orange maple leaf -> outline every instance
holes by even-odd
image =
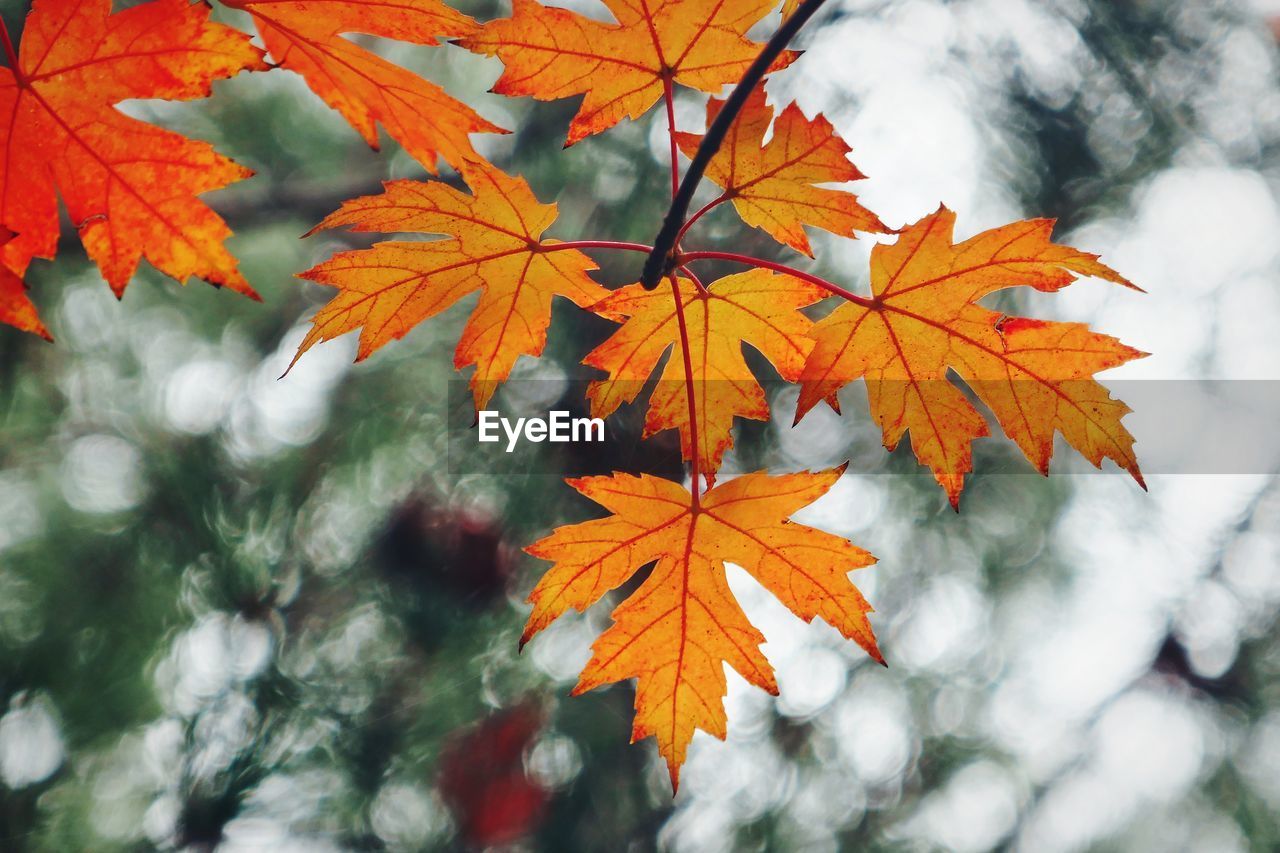
[[[342,37],[346,34],[361,33],[430,46],[440,39],[467,35],[476,29],[475,21],[436,0],[399,0],[395,4],[374,0],[225,0],[227,5],[250,12],[271,55],[278,65],[301,74],[311,89],[331,107],[340,112],[372,148],[379,148],[377,123],[381,123],[409,154],[435,174],[438,154],[455,167],[477,157],[467,137],[472,132],[506,133],[435,85]]]
[[[0,223],[17,234],[0,248],[0,262],[21,277],[34,257],[53,258],[59,234],[57,196],[59,192],[84,245],[117,295],[121,295],[142,257],[180,282],[193,275],[257,298],[222,242],[232,233],[225,223],[195,196],[249,176],[252,172],[215,153],[210,146],[132,119],[111,107],[133,98],[191,99],[209,96],[211,82],[246,69],[264,69],[259,52],[242,33],[209,21],[209,7],[180,0],[156,0],[110,15],[111,0],[39,0],[28,17],[16,68],[0,68],[0,163]],[[24,327],[36,332],[34,316],[25,314]]]
[[[711,482],[731,441],[734,416],[767,421],[770,413],[765,394],[742,356],[744,342],[761,352],[787,381],[798,381],[813,343],[809,336],[813,323],[797,309],[816,303],[827,295],[821,288],[798,279],[764,270],[754,270],[717,280],[705,292],[685,277],[678,279],[690,347],[701,471]],[[668,428],[679,428],[684,458],[691,459],[693,450],[684,362],[673,294],[668,285],[649,292],[637,283],[619,289],[592,308],[600,314],[626,320],[610,338],[586,356],[583,363],[609,372],[609,379],[592,382],[588,389],[593,415],[608,418],[621,404],[635,400],[665,353],[673,351],[651,396],[645,427],[645,437]]]
[[[745,223],[762,229],[783,244],[812,257],[812,251],[803,226],[813,225],[842,236],[855,236],[855,232],[887,233],[889,229],[851,193],[815,185],[861,180],[866,177],[847,159],[851,149],[836,133],[828,120],[820,115],[809,121],[794,102],[787,106],[774,122],[774,110],[767,104],[763,85],[753,90],[718,151],[707,167],[706,176],[725,190],[723,198],[730,199]],[[692,159],[704,136],[682,132],[675,135],[681,150]],[[708,128],[724,106],[724,101],[712,98],[707,107]],[[763,140],[772,122],[773,134],[767,145]]]
[[[501,58],[506,68],[492,90],[501,94],[551,100],[586,94],[584,100],[569,129],[567,145],[613,126],[625,117],[637,119],[662,97],[666,80],[713,94],[740,78],[759,52],[761,45],[747,38],[745,33],[776,6],[776,0],[657,0],[642,3],[629,0],[603,0],[617,24],[600,22],[561,8],[543,6],[534,0],[513,0],[512,17],[487,23],[475,34],[458,41],[471,51]],[[785,69],[799,54],[786,50],[769,70]]]
[[[351,199],[317,226],[315,230],[344,226],[363,232],[423,232],[448,236],[427,242],[382,242],[368,249],[340,253],[298,276],[339,289],[339,293],[319,311],[293,362],[315,343],[361,328],[357,362],[477,289],[481,296],[465,327],[454,357],[454,367],[477,366],[471,381],[477,408],[484,408],[498,383],[506,379],[520,355],[539,356],[545,345],[553,295],[560,295],[583,307],[599,301],[609,293],[587,275],[597,265],[576,249],[553,250],[557,241],[540,239],[557,217],[556,204],[540,204],[523,178],[511,176],[488,164],[473,161],[462,172],[474,195],[466,194],[442,182],[395,181],[384,184],[384,194]]]
[[[876,558],[842,538],[789,521],[789,516],[826,493],[843,473],[841,469],[776,477],[757,472],[728,481],[702,495],[697,506],[683,485],[650,476],[621,474],[569,480],[570,485],[611,512],[609,517],[561,527],[525,550],[554,563],[528,597],[533,606],[522,639],[523,644],[569,609],[585,610],[648,563],[657,561],[650,575],[628,599],[613,610],[613,623],[597,640],[573,694],[630,678],[638,679],[633,741],[655,735],[675,787],[695,728],[725,738],[725,662],[753,684],[777,695],[773,670],[759,649],[764,637],[751,625],[727,586],[725,562],[740,565],[793,612],[807,622],[820,617],[883,663],[867,614],[873,610],[847,576],[850,571],[873,564]]]
[[[814,328],[816,344],[805,367],[796,419],[856,377],[866,378],[872,415],[883,430],[885,447],[892,451],[908,429],[916,457],[930,468],[956,507],[966,473],[972,469],[971,442],[989,433],[986,421],[946,375],[953,369],[992,411],[1003,429],[1042,473],[1047,473],[1055,430],[1097,467],[1110,457],[1142,484],[1132,438],[1120,420],[1131,410],[1090,377],[1098,372],[1146,355],[1081,324],[1009,318],[974,303],[985,295],[1008,287],[1025,286],[1052,293],[1085,275],[1135,287],[1092,255],[1050,242],[1053,220],[1029,220],[986,231],[958,244],[953,244],[954,213],[944,208],[905,229],[895,244],[874,246],[871,258],[872,303],[841,305]]]

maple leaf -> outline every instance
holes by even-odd
[[[1098,468],[1104,458],[1111,458],[1142,484],[1131,436],[1120,421],[1131,410],[1090,377],[1095,373],[1146,355],[1081,324],[1009,318],[974,303],[985,294],[1019,285],[1053,293],[1083,275],[1135,287],[1092,255],[1050,242],[1053,220],[1029,220],[986,231],[958,244],[953,244],[954,214],[945,207],[904,230],[895,244],[874,246],[871,258],[872,304],[844,303],[814,327],[816,343],[805,369],[796,420],[854,378],[866,378],[872,414],[882,429],[885,446],[892,451],[908,429],[917,459],[929,466],[955,507],[972,462],[971,441],[989,433],[986,421],[946,375],[953,369],[993,412],[1001,426],[1041,473],[1047,473],[1055,430]]]
[[[836,133],[828,120],[820,115],[809,121],[794,102],[787,106],[774,122],[774,110],[767,104],[763,85],[753,90],[706,170],[706,177],[723,188],[745,223],[762,229],[783,244],[812,257],[812,251],[803,226],[813,225],[842,236],[854,236],[856,231],[882,233],[890,231],[876,215],[861,205],[854,194],[815,185],[861,180],[866,177],[847,159],[851,150]],[[681,132],[675,136],[682,151],[692,159],[704,136]],[[712,97],[707,106],[707,126],[711,125],[726,102]],[[763,140],[772,122],[774,134],[767,144]]]
[[[53,258],[59,234],[57,196],[59,192],[87,251],[117,295],[121,295],[142,257],[180,282],[193,275],[257,298],[222,242],[232,233],[225,223],[195,196],[249,176],[252,172],[215,153],[212,147],[125,116],[111,106],[133,98],[191,99],[209,96],[211,81],[265,66],[246,35],[208,20],[210,8],[180,0],[154,0],[111,15],[111,0],[36,0],[28,17],[16,68],[0,68],[0,163],[0,223],[17,234],[0,248],[0,262],[20,278],[34,257]],[[36,332],[38,323],[23,305],[18,325]],[[13,284],[4,285],[11,306]]]
[[[820,617],[883,663],[867,614],[873,610],[847,576],[850,571],[875,563],[872,556],[841,537],[788,521],[789,516],[829,491],[844,469],[776,476],[756,472],[728,481],[702,495],[696,507],[684,486],[660,478],[623,474],[567,480],[575,489],[612,512],[609,517],[561,527],[525,550],[554,563],[528,596],[533,608],[526,625],[522,645],[569,609],[584,611],[650,561],[657,564],[636,591],[613,610],[613,624],[593,643],[593,656],[582,672],[574,694],[630,678],[638,679],[633,741],[654,735],[675,785],[695,728],[725,738],[725,662],[751,683],[776,695],[778,690],[772,667],[758,648],[765,638],[751,625],[727,586],[725,562],[741,566],[795,614],[807,622]]]
[[[566,145],[613,126],[625,117],[637,119],[664,95],[664,79],[712,94],[740,78],[759,52],[761,45],[746,38],[746,32],[773,9],[777,0],[603,0],[617,24],[599,22],[561,8],[544,6],[534,0],[513,0],[512,17],[487,23],[478,32],[458,42],[474,52],[501,58],[506,68],[492,90],[501,94],[551,100],[586,94],[579,111],[571,123]],[[770,67],[771,72],[786,67],[799,55],[787,50]]]
[[[438,154],[455,167],[477,157],[467,135],[477,132],[506,133],[435,85],[344,38],[343,34],[360,33],[431,46],[440,39],[467,35],[476,29],[475,21],[436,0],[398,0],[395,4],[377,0],[225,0],[227,5],[250,12],[271,56],[279,66],[300,73],[314,92],[353,126],[373,149],[379,149],[377,123],[381,123],[409,154],[435,174]]]
[[[685,277],[677,279],[689,339],[701,469],[711,482],[731,441],[734,416],[767,421],[770,413],[765,394],[743,358],[742,345],[746,342],[766,356],[786,381],[798,381],[813,343],[809,335],[813,323],[797,309],[816,303],[827,295],[821,288],[799,279],[762,270],[754,270],[717,280],[705,292]],[[651,396],[645,424],[645,437],[668,428],[679,428],[684,458],[692,458],[693,451],[683,353],[673,294],[668,286],[648,291],[637,283],[619,289],[593,307],[596,312],[626,321],[610,338],[586,356],[583,363],[609,372],[609,379],[591,382],[588,391],[594,417],[608,417],[622,404],[636,398],[666,352],[673,351]]]
[[[0,322],[13,326],[21,330],[35,333],[48,340],[52,340],[48,331],[40,321],[35,307],[30,300],[24,280],[5,266],[0,263]],[[7,229],[0,225],[0,245],[7,243],[14,235]]]
[[[508,175],[487,163],[471,162],[462,172],[474,195],[468,195],[444,183],[401,180],[384,183],[384,194],[349,200],[312,230],[346,226],[362,232],[422,232],[447,236],[429,242],[381,242],[366,250],[342,252],[299,276],[340,290],[317,314],[293,361],[316,343],[361,328],[357,362],[477,289],[481,296],[466,325],[454,356],[455,367],[477,366],[471,381],[477,408],[484,408],[498,383],[506,379],[520,355],[539,356],[545,345],[553,295],[560,295],[583,307],[599,301],[609,293],[587,275],[596,265],[576,249],[554,250],[557,241],[540,239],[556,217],[556,204],[540,204],[523,178]]]

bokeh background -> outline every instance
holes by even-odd
[[[142,271],[117,303],[67,230],[57,262],[32,265],[33,296],[58,343],[0,329],[0,851],[272,850],[1015,850],[1264,851],[1280,849],[1280,493],[1273,465],[1192,476],[1153,472],[1148,494],[1117,473],[1032,476],[1002,439],[985,440],[959,516],[903,452],[851,472],[801,520],[850,537],[882,559],[859,576],[891,667],[882,670],[825,625],[804,626],[736,569],[732,587],[763,632],[782,687],[776,700],[731,676],[728,741],[697,736],[676,798],[651,743],[629,746],[632,691],[626,684],[571,700],[567,695],[607,608],[565,618],[518,656],[524,596],[544,566],[518,549],[555,525],[596,513],[545,473],[482,475],[451,466],[445,421],[452,345],[471,301],[356,366],[353,339],[319,346],[279,380],[324,292],[291,276],[357,239],[338,233],[298,237],[347,196],[376,190],[382,178],[425,175],[391,140],[374,154],[291,73],[276,71],[221,82],[208,102],[124,104],[126,111],[214,143],[258,176],[209,198],[237,232],[230,244],[265,305]],[[963,235],[1029,215],[1058,216],[1063,240],[1098,253],[1149,292],[1145,297],[1096,282],[1000,303],[1049,318],[1083,320],[1155,355],[1109,374],[1135,387],[1164,380],[1280,380],[1280,104],[1277,0],[833,0],[800,40],[808,52],[769,92],[828,115],[854,147],[864,201],[892,225],[913,221],[943,202],[958,210]],[[462,50],[364,41],[439,82],[515,134],[479,140],[483,152],[561,205],[555,236],[650,240],[666,205],[666,133],[660,111],[562,151],[573,102],[508,101],[486,93],[500,68]],[[793,395],[776,392],[777,423],[742,425],[730,470],[831,465],[880,443],[853,388],[844,418],[822,411],[790,430]],[[559,305],[547,357],[521,362],[519,377],[547,387],[585,376],[576,362],[610,327]],[[868,243],[817,238],[821,273],[864,289]],[[695,240],[784,257],[725,208],[708,218]],[[1137,449],[1195,415],[1203,440],[1218,440],[1211,410],[1148,416]],[[636,258],[603,258],[602,281],[620,284],[637,275]],[[679,470],[668,435],[650,440],[646,461]],[[702,99],[680,95],[681,127],[701,128]],[[27,4],[5,0],[0,10],[16,35]],[[482,19],[504,8],[466,3]]]

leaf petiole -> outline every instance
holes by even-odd
[[[680,339],[685,376],[685,387],[689,421],[692,511],[696,515],[700,508],[700,447],[698,431],[697,410],[695,402],[695,384],[693,376],[690,343],[683,304],[676,274],[672,273],[668,276],[671,284]]]
[[[677,256],[677,262],[682,265],[699,260],[722,260],[770,270],[795,277],[815,284],[833,294],[866,308],[877,308],[878,304],[874,300],[860,296],[816,275],[779,263],[737,253],[713,251],[686,252]]]
[[[707,287],[699,277],[695,274],[691,268],[684,266],[678,268],[680,273],[691,280],[699,290],[705,293],[709,292]]]
[[[729,193],[725,192],[706,204],[696,212],[686,221],[677,234],[675,241],[675,246],[678,247],[689,229],[701,218],[712,210],[730,199]]]
[[[679,191],[680,181],[678,162],[678,147],[676,139],[676,130],[674,110],[674,99],[672,79],[670,73],[663,74],[664,99],[668,124],[668,130],[670,145],[671,191],[673,200]]]
[[[584,240],[580,241],[568,241],[548,243],[539,243],[536,251],[547,252],[578,249],[612,249],[647,253],[651,251],[652,247],[646,244],[618,241],[592,240]]]

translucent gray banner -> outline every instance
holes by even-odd
[[[588,380],[538,379],[510,381],[499,388],[484,412],[477,413],[470,388],[464,380],[451,381],[448,396],[448,461],[450,472],[461,474],[576,476],[617,470],[679,472],[676,432],[671,429],[642,439],[649,397],[658,390],[683,395],[683,387],[657,389],[658,381],[643,384],[633,404],[626,404],[602,422],[592,420],[587,402]],[[1146,475],[1235,475],[1280,473],[1280,380],[1119,380],[1104,383],[1113,397],[1133,410],[1122,421],[1134,438],[1138,462]],[[736,417],[733,432],[738,454],[751,454],[751,468],[774,464],[801,458],[807,442],[823,452],[813,462],[814,467],[847,460],[851,471],[859,473],[904,473],[901,465],[890,465],[869,409],[865,382],[853,382],[839,394],[843,416],[835,417],[822,403],[790,435],[797,397],[795,384],[760,382],[773,413],[770,424]],[[1024,400],[1043,399],[1043,386],[1013,383],[956,383],[946,383],[964,394],[989,423],[992,436],[975,441],[975,474],[1035,474],[1004,434],[984,400],[1011,394]],[[1058,436],[1052,471],[1067,474],[1124,474],[1112,463],[1095,470]],[[879,392],[888,396],[921,394],[927,397],[942,390],[927,383],[882,383]],[[710,382],[698,394],[742,400],[742,383]],[[1058,398],[1068,407],[1072,390],[1068,385]],[[909,432],[898,452],[903,453],[910,442]]]

